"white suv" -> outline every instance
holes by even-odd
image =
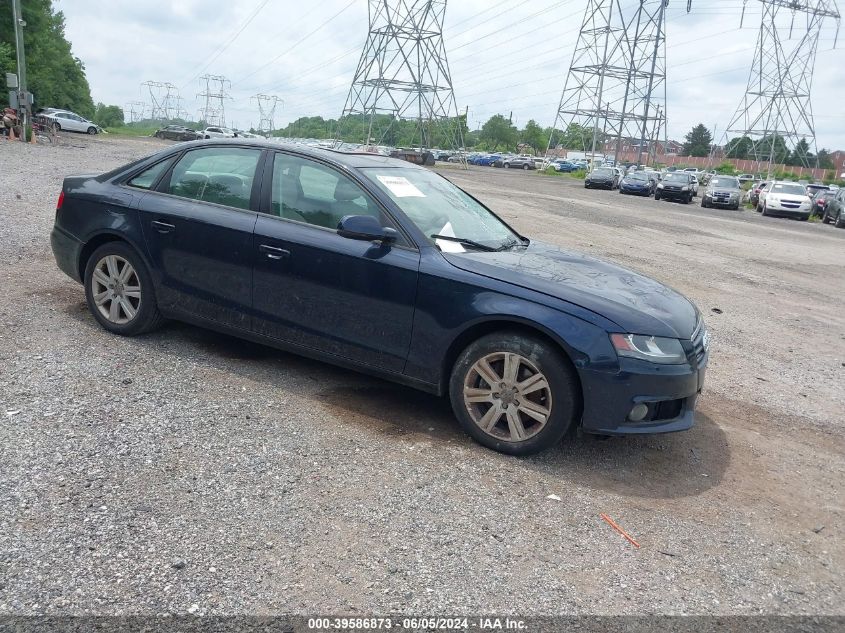
[[[765,190],[761,192],[759,206],[764,216],[782,215],[798,217],[805,221],[809,219],[812,211],[812,201],[808,195],[805,186],[795,182],[773,181]]]
[[[59,110],[41,112],[40,114],[53,123],[58,131],[62,130],[86,133],[91,135],[99,133],[100,129],[96,124],[70,111]]]
[[[212,127],[208,127],[201,133],[205,139],[216,138],[235,138],[236,136],[235,132],[229,128],[214,126]]]

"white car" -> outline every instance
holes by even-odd
[[[213,126],[205,128],[202,132],[203,138],[207,139],[214,138],[235,138],[236,134],[233,130],[223,127]]]
[[[54,124],[57,131],[61,130],[85,133],[93,135],[101,131],[99,127],[94,123],[70,111],[62,110],[54,110],[52,111],[39,113]]]
[[[805,186],[801,184],[792,182],[774,181],[764,190],[760,194],[760,202],[758,206],[764,216],[773,216],[777,215],[798,217],[805,221],[809,219],[812,211],[812,200],[807,194]]]
[[[691,186],[692,186],[693,195],[694,197],[698,196],[699,186],[699,182],[698,178],[696,174],[691,172],[689,172],[692,182]]]

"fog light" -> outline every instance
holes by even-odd
[[[647,415],[649,410],[647,405],[641,403],[634,406],[628,415],[628,419],[633,422],[638,422],[643,420]]]

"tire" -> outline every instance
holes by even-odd
[[[708,208],[708,205],[706,204],[704,199],[702,199],[700,205],[703,208]]]
[[[89,310],[101,326],[112,333],[124,336],[133,336],[154,330],[162,324],[163,318],[158,309],[152,279],[142,259],[131,246],[121,241],[112,241],[101,246],[94,251],[86,264],[84,278],[85,294]],[[109,282],[116,280],[124,284],[128,288],[137,288],[137,294],[127,294],[115,299],[105,297],[102,306],[98,306],[95,295],[99,296],[111,291]],[[125,281],[121,278],[127,264],[131,267],[131,274]],[[130,314],[124,306],[128,304],[135,315]],[[101,273],[95,278],[95,271]]]
[[[834,222],[834,227],[839,228],[845,228],[845,222],[843,222],[843,218],[841,210],[835,221]]]
[[[54,122],[53,125],[56,132],[61,131],[62,129],[61,124],[57,122]]]
[[[655,192],[654,197],[655,201],[657,201],[661,200],[661,197],[659,193]]]
[[[800,219],[805,222],[809,221],[810,215],[812,214],[807,214],[803,216],[802,215]]]
[[[481,444],[497,451],[512,455],[528,455],[542,451],[558,443],[574,424],[581,410],[581,394],[575,370],[560,352],[541,340],[522,333],[505,331],[487,335],[470,344],[459,356],[453,368],[450,381],[450,397],[454,413],[465,432]],[[547,386],[522,393],[517,387],[538,374],[544,379]],[[507,387],[508,381],[504,379],[506,363],[513,363],[516,369],[516,379]],[[492,374],[490,383],[482,376],[484,359]],[[466,402],[466,390],[474,390],[476,402]],[[525,413],[529,409],[543,418],[545,422]],[[491,425],[487,431],[481,427],[482,423]],[[489,400],[480,400],[485,394],[489,394]]]
[[[828,224],[830,220],[830,218],[827,210],[826,208],[820,221],[824,224]]]
[[[163,137],[161,132],[156,132],[154,136],[157,138],[162,139]]]
[[[98,134],[97,133],[97,129],[94,127],[92,126],[88,128],[87,133],[87,134],[92,135]]]
[[[523,165],[523,170],[527,171],[529,170],[529,166],[526,164],[527,165]]]
[[[506,163],[504,165],[503,163],[503,168],[505,168],[509,169],[510,167],[510,165]]]
[[[762,211],[761,211],[763,216],[769,216],[769,211],[768,213],[767,205],[764,203],[762,207]]]
[[[740,205],[738,204],[734,206],[733,205],[732,210],[738,211],[740,209]]]

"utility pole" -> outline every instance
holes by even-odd
[[[277,104],[281,102],[284,107],[284,101],[277,96],[274,95],[256,94],[251,99],[256,102],[259,110],[259,119],[258,132],[268,134],[272,133],[275,128],[274,121]]]
[[[205,85],[205,90],[196,96],[205,98],[205,103],[204,107],[200,109],[200,119],[206,122],[206,126],[215,126],[226,127],[224,101],[231,98],[226,90],[232,87],[229,80],[222,76],[214,75],[204,75],[199,78]]]
[[[17,94],[18,106],[18,110],[21,115],[21,128],[23,132],[21,136],[22,141],[26,141],[26,132],[30,110],[30,96],[27,89],[26,72],[26,65],[24,45],[23,28],[26,24],[23,18],[22,12],[20,4],[20,0],[12,0],[13,16],[15,33],[16,55],[18,82]]]
[[[415,120],[416,128],[412,145],[431,149],[434,138],[448,149],[457,150],[465,145],[442,34],[447,0],[369,0],[369,33],[334,137],[342,139],[341,125],[360,116],[364,130],[363,144],[394,144],[397,124],[403,120]]]
[[[840,16],[835,0],[759,0],[762,11],[755,54],[744,96],[725,131],[723,144],[727,144],[730,134],[738,134],[751,140],[751,152],[758,172],[764,159],[768,164],[767,172],[770,178],[776,164],[778,140],[782,141],[786,149],[798,158],[802,167],[818,167],[818,157],[811,99],[814,67],[820,34],[825,20],[831,18],[837,20],[837,35]],[[804,27],[797,35],[797,42],[791,46],[788,41],[792,39],[796,15],[802,16]]]
[[[638,164],[641,160],[646,141],[653,143],[655,139],[648,139],[649,131],[665,127],[666,107],[665,0],[640,0],[634,3],[623,0],[588,0],[576,45],[564,85],[549,143],[550,150],[555,130],[565,131],[573,124],[580,126],[583,132],[590,131],[591,141],[581,134],[583,151],[587,151],[587,142],[594,157],[598,146],[615,138],[615,158],[619,160],[621,144],[639,142]]]

